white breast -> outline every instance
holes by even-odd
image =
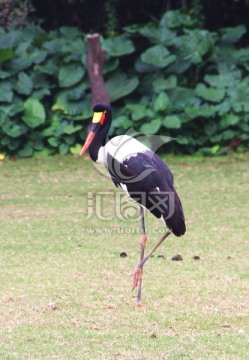
[[[147,151],[150,151],[150,149],[138,141],[134,138],[126,135],[120,135],[122,136],[117,136],[112,139],[108,141],[106,145],[100,148],[98,155],[98,158],[96,162],[99,163],[106,164],[107,154],[109,154],[119,162],[121,163],[125,160],[131,158],[129,157],[134,156],[138,153],[143,153]]]

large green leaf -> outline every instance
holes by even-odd
[[[235,27],[230,27],[222,29],[220,31],[222,35],[221,37],[221,41],[227,43],[234,43],[238,41],[247,31],[246,26],[244,25],[239,25]]]
[[[235,135],[236,137],[236,132],[234,130],[228,129],[224,131],[223,131],[221,135],[222,135],[222,139],[225,140],[230,140],[234,139]]]
[[[17,138],[26,133],[27,129],[25,125],[23,125],[17,124],[10,120],[9,120],[4,123],[2,128],[3,132],[7,134],[8,135],[13,138]]]
[[[196,95],[195,91],[192,89],[186,87],[182,87],[178,86],[174,88],[173,88],[168,91],[171,102],[171,103],[176,109],[185,110],[186,107],[197,107],[199,106],[201,101],[200,100]]]
[[[4,48],[6,49],[0,48],[0,63],[13,58],[14,54],[13,50],[10,48]]]
[[[119,65],[120,64],[119,59],[115,58],[108,58],[107,60],[106,58],[105,64],[103,70],[103,74],[106,74],[112,71],[117,69]]]
[[[62,87],[68,87],[74,85],[80,81],[83,77],[85,73],[85,69],[82,66],[73,64],[68,64],[70,65],[65,65],[60,68],[59,75],[59,85]]]
[[[206,100],[217,103],[221,101],[224,97],[225,95],[225,91],[223,88],[219,89],[215,88],[209,88],[202,84],[203,83],[197,85],[196,90],[197,95]]]
[[[177,55],[176,60],[170,65],[166,68],[167,73],[171,74],[174,73],[179,74],[183,74],[184,77],[184,72],[186,72],[191,66],[191,62],[190,60],[186,60],[182,58],[183,57],[178,54]]]
[[[76,60],[78,55],[78,59],[79,58],[81,54],[85,51],[85,47],[83,41],[83,37],[82,39],[80,38],[81,39],[76,39],[73,41],[70,39],[64,43],[61,49],[61,51],[67,54],[73,55],[77,55],[77,56],[73,58]]]
[[[215,105],[216,110],[219,115],[223,115],[227,113],[231,110],[232,106],[229,98],[228,98],[224,100],[219,104]]]
[[[17,73],[25,70],[29,68],[32,64],[32,60],[27,53],[26,55],[19,57],[15,57],[8,61],[8,64],[6,65],[7,69],[13,72],[13,73]]]
[[[203,56],[213,48],[215,41],[215,36],[207,30],[201,30],[195,29],[197,30],[188,31],[186,35],[182,36],[181,41],[180,56],[185,60],[190,60],[191,63],[198,64],[202,62]]]
[[[185,112],[188,116],[190,118],[203,117],[207,118],[211,117],[215,115],[217,110],[216,110],[215,106],[211,106],[206,104],[205,105],[197,107],[187,107],[185,108]]]
[[[58,55],[61,51],[62,48],[64,44],[64,40],[59,38],[55,38],[49,41],[45,42],[43,46],[44,48],[45,49],[49,51],[49,53]]]
[[[58,93],[55,104],[52,106],[52,110],[55,111],[60,111],[64,114],[73,115],[82,115],[82,118],[84,118],[84,113],[89,113],[89,103],[90,103],[87,96],[84,96],[84,98],[80,98],[77,100],[71,100],[70,97],[72,90],[66,90]]]
[[[46,58],[48,54],[48,52],[44,50],[42,50],[35,48],[35,50],[34,48],[30,54],[29,55],[29,59],[33,62],[31,63],[38,64],[39,64],[43,62]]]
[[[161,78],[153,81],[153,83],[152,83],[154,91],[157,93],[167,89],[175,88],[177,85],[177,77],[174,75],[172,75],[167,78],[168,79],[163,79]]]
[[[146,63],[147,63],[159,68],[163,68],[175,61],[176,57],[175,55],[170,54],[170,53],[164,46],[160,45],[156,45],[146,50],[141,56],[141,60]]]
[[[69,145],[65,143],[61,143],[63,144],[60,144],[59,149],[59,154],[62,155],[66,155],[69,151]]]
[[[51,126],[46,127],[45,129],[41,131],[42,136],[45,138],[54,136],[55,133],[57,128],[60,126],[61,122],[61,115],[57,112],[56,112],[52,114],[48,120],[50,125]]]
[[[23,112],[23,100],[20,98],[16,96],[15,96],[13,101],[10,103],[1,104],[1,111],[7,115],[11,117],[15,117],[15,115],[21,112]]]
[[[38,99],[30,98],[24,102],[24,114],[22,118],[22,119],[29,127],[34,128],[35,128],[44,123],[46,118],[45,110],[43,106]]]
[[[226,64],[226,66],[228,66],[232,69],[234,66],[236,62],[236,60],[234,56],[235,50],[233,47],[234,46],[224,46],[220,45],[222,46],[217,46],[213,47],[213,53],[211,57],[210,56],[210,60],[217,64],[219,67],[219,64]]]
[[[64,129],[64,133],[70,135],[76,132],[77,132],[82,129],[82,126],[80,125],[74,126],[71,124],[67,125]]]
[[[229,114],[225,114],[222,118],[220,124],[221,129],[222,129],[238,124],[240,120],[240,117],[238,115],[231,113],[227,113]]]
[[[67,92],[67,96],[69,100],[76,101],[77,101],[83,98],[85,94],[86,89],[90,88],[89,87],[89,83],[87,82],[82,82],[75,86]]]
[[[34,70],[39,73],[50,74],[48,75],[56,76],[59,70],[58,71],[58,66],[56,62],[52,59],[51,58],[47,60],[42,64],[38,65],[35,66]]]
[[[235,112],[240,112],[242,111],[249,112],[249,100],[248,102],[249,96],[249,77],[246,77],[237,87],[233,88],[229,91],[230,97],[230,101]]]
[[[59,140],[60,139],[56,137],[52,137],[47,140],[49,144],[53,147],[58,147],[60,142]]]
[[[233,71],[232,70],[225,72],[223,72],[217,75],[206,75],[204,78],[205,82],[207,82],[210,86],[219,88],[234,87],[239,83],[241,76],[241,71],[238,69],[237,69]]]
[[[144,123],[140,128],[140,132],[143,134],[148,135],[152,135],[157,133],[161,126],[161,120],[159,119],[155,119],[148,123]]]
[[[164,127],[171,129],[179,129],[181,126],[181,122],[180,118],[176,115],[169,115],[164,118],[166,119],[163,119],[162,123]]]
[[[127,104],[126,107],[128,109],[132,112],[131,113],[132,120],[136,121],[140,120],[145,117],[146,117],[147,112],[146,107],[142,104]]]
[[[18,80],[15,86],[15,90],[20,94],[26,95],[30,95],[31,92],[33,88],[33,83],[31,79],[26,73],[22,72],[18,74]]]
[[[103,41],[103,45],[102,46],[103,50],[105,50],[109,56],[112,56],[117,57],[129,54],[134,52],[135,50],[133,43],[130,40],[123,36],[120,36],[116,37],[112,37]]]
[[[135,90],[139,83],[137,77],[133,77],[129,78],[123,73],[115,73],[106,83],[106,87],[109,95],[112,101],[114,101],[123,97],[131,93]]]
[[[147,24],[140,29],[139,33],[144,36],[148,38],[152,42],[158,44],[163,44],[168,46],[172,44],[177,34],[173,31],[164,27],[159,27],[158,25],[154,24]]]
[[[19,44],[21,41],[22,34],[20,30],[11,30],[13,31],[1,33],[0,40],[0,48],[12,48]]]
[[[167,11],[160,21],[161,26],[166,26],[169,28],[175,29],[180,28],[178,29],[187,28],[192,28],[197,24],[198,20],[193,17],[189,15],[185,14],[179,10],[175,10],[171,11]]]
[[[34,22],[30,22],[28,25],[23,28],[22,29],[22,38],[29,41],[30,44],[40,47],[45,41],[51,37],[51,33],[47,32],[43,29],[42,30],[41,26]]]
[[[10,72],[0,70],[0,79],[5,79],[9,77],[11,75]]]
[[[10,82],[6,81],[1,81],[0,84],[0,102],[6,102],[10,103],[11,102],[13,98],[13,94],[12,85]]]
[[[187,136],[179,135],[179,137],[178,135],[176,139],[177,143],[178,143],[182,145],[186,145],[189,144],[189,140]]]
[[[33,148],[31,144],[29,143],[25,144],[18,152],[18,156],[23,157],[31,157],[33,154]]]
[[[163,111],[167,109],[169,105],[170,101],[170,100],[167,94],[163,92],[161,92],[158,96],[155,101],[154,106],[155,111]]]

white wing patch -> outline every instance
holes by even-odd
[[[122,163],[126,160],[133,156],[136,156],[137,153],[144,153],[148,151],[151,151],[148,147],[138,141],[134,138],[126,135],[120,135],[122,136],[117,136],[107,142],[105,146],[100,148],[97,161],[99,163],[105,163],[106,165],[107,159],[107,154],[109,154],[119,162]]]

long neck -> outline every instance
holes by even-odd
[[[89,154],[92,160],[95,161],[98,159],[98,156],[100,148],[105,145],[107,136],[109,130],[111,125],[112,117],[111,113],[107,113],[107,117],[104,124],[99,130],[96,134],[94,139],[92,143],[89,148]]]

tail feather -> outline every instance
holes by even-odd
[[[177,196],[175,203],[175,207],[172,216],[168,217],[168,216],[163,214],[163,217],[166,224],[170,231],[176,236],[182,236],[186,232],[186,228],[185,219],[182,206],[179,198]]]

